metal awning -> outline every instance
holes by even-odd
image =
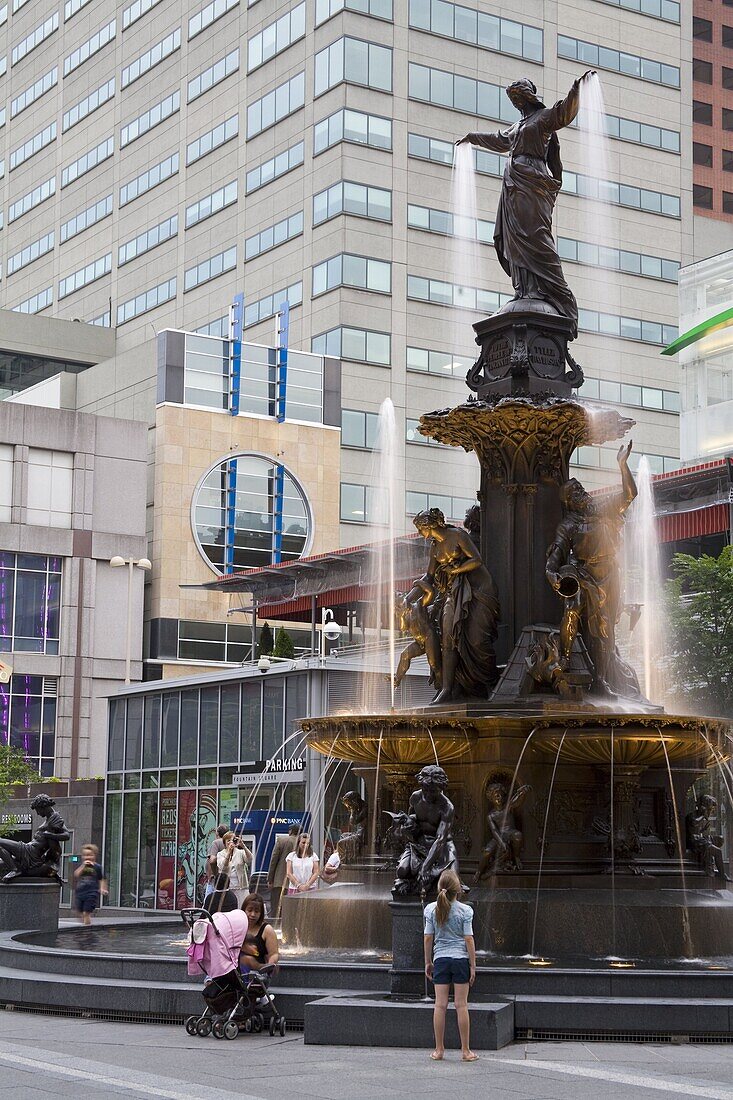
[[[380,554],[386,556],[389,540],[371,543],[257,569],[246,570],[224,575],[203,584],[180,586],[226,593],[248,593],[255,604],[279,604],[357,587],[367,589],[374,587],[376,572],[375,568]],[[395,569],[395,586],[404,588],[406,584],[424,573],[428,562],[429,548],[425,539],[416,533],[394,539]]]

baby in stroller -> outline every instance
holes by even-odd
[[[278,1012],[274,1001],[267,988],[267,980],[275,969],[274,965],[265,967],[255,975],[243,974],[239,965],[239,953],[248,931],[248,917],[239,910],[226,913],[210,913],[202,909],[184,909],[180,915],[192,934],[188,950],[188,971],[190,975],[207,975],[202,994],[206,1007],[200,1016],[189,1016],[184,1023],[188,1034],[203,1037],[212,1034],[215,1038],[235,1039],[240,1031],[261,1031],[265,1025],[264,1007],[270,1010],[269,1033],[274,1036],[276,1030],[284,1036],[287,1021]]]

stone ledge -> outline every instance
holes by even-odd
[[[362,997],[328,997],[305,1004],[304,1043],[316,1045],[432,1048],[434,1044],[433,1025],[433,1002],[410,1002]],[[514,1035],[514,1004],[509,1002],[475,1003],[470,1005],[472,1047],[479,1050],[497,1050],[512,1042]],[[460,1049],[455,1008],[450,1004],[446,1022],[446,1048]]]

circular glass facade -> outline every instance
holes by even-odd
[[[198,548],[208,565],[219,574],[226,572],[228,566],[236,570],[267,567],[275,563],[299,559],[309,548],[312,535],[311,511],[305,492],[288,469],[265,455],[242,453],[231,456],[211,469],[197,486],[192,503],[192,526]]]

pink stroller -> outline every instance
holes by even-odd
[[[274,967],[265,967],[244,977],[239,969],[239,952],[247,932],[248,922],[246,915],[238,910],[226,913],[213,913],[199,909],[181,910],[182,919],[192,933],[188,950],[188,973],[192,976],[207,975],[202,994],[206,1006],[201,1016],[189,1016],[184,1023],[188,1034],[205,1037],[211,1034],[218,1039],[235,1039],[241,1028],[247,1031],[263,1031],[264,1019],[260,1007],[266,1003],[271,1013],[269,1031],[272,1036],[276,1030],[284,1037],[286,1020],[280,1016],[267,987]]]

